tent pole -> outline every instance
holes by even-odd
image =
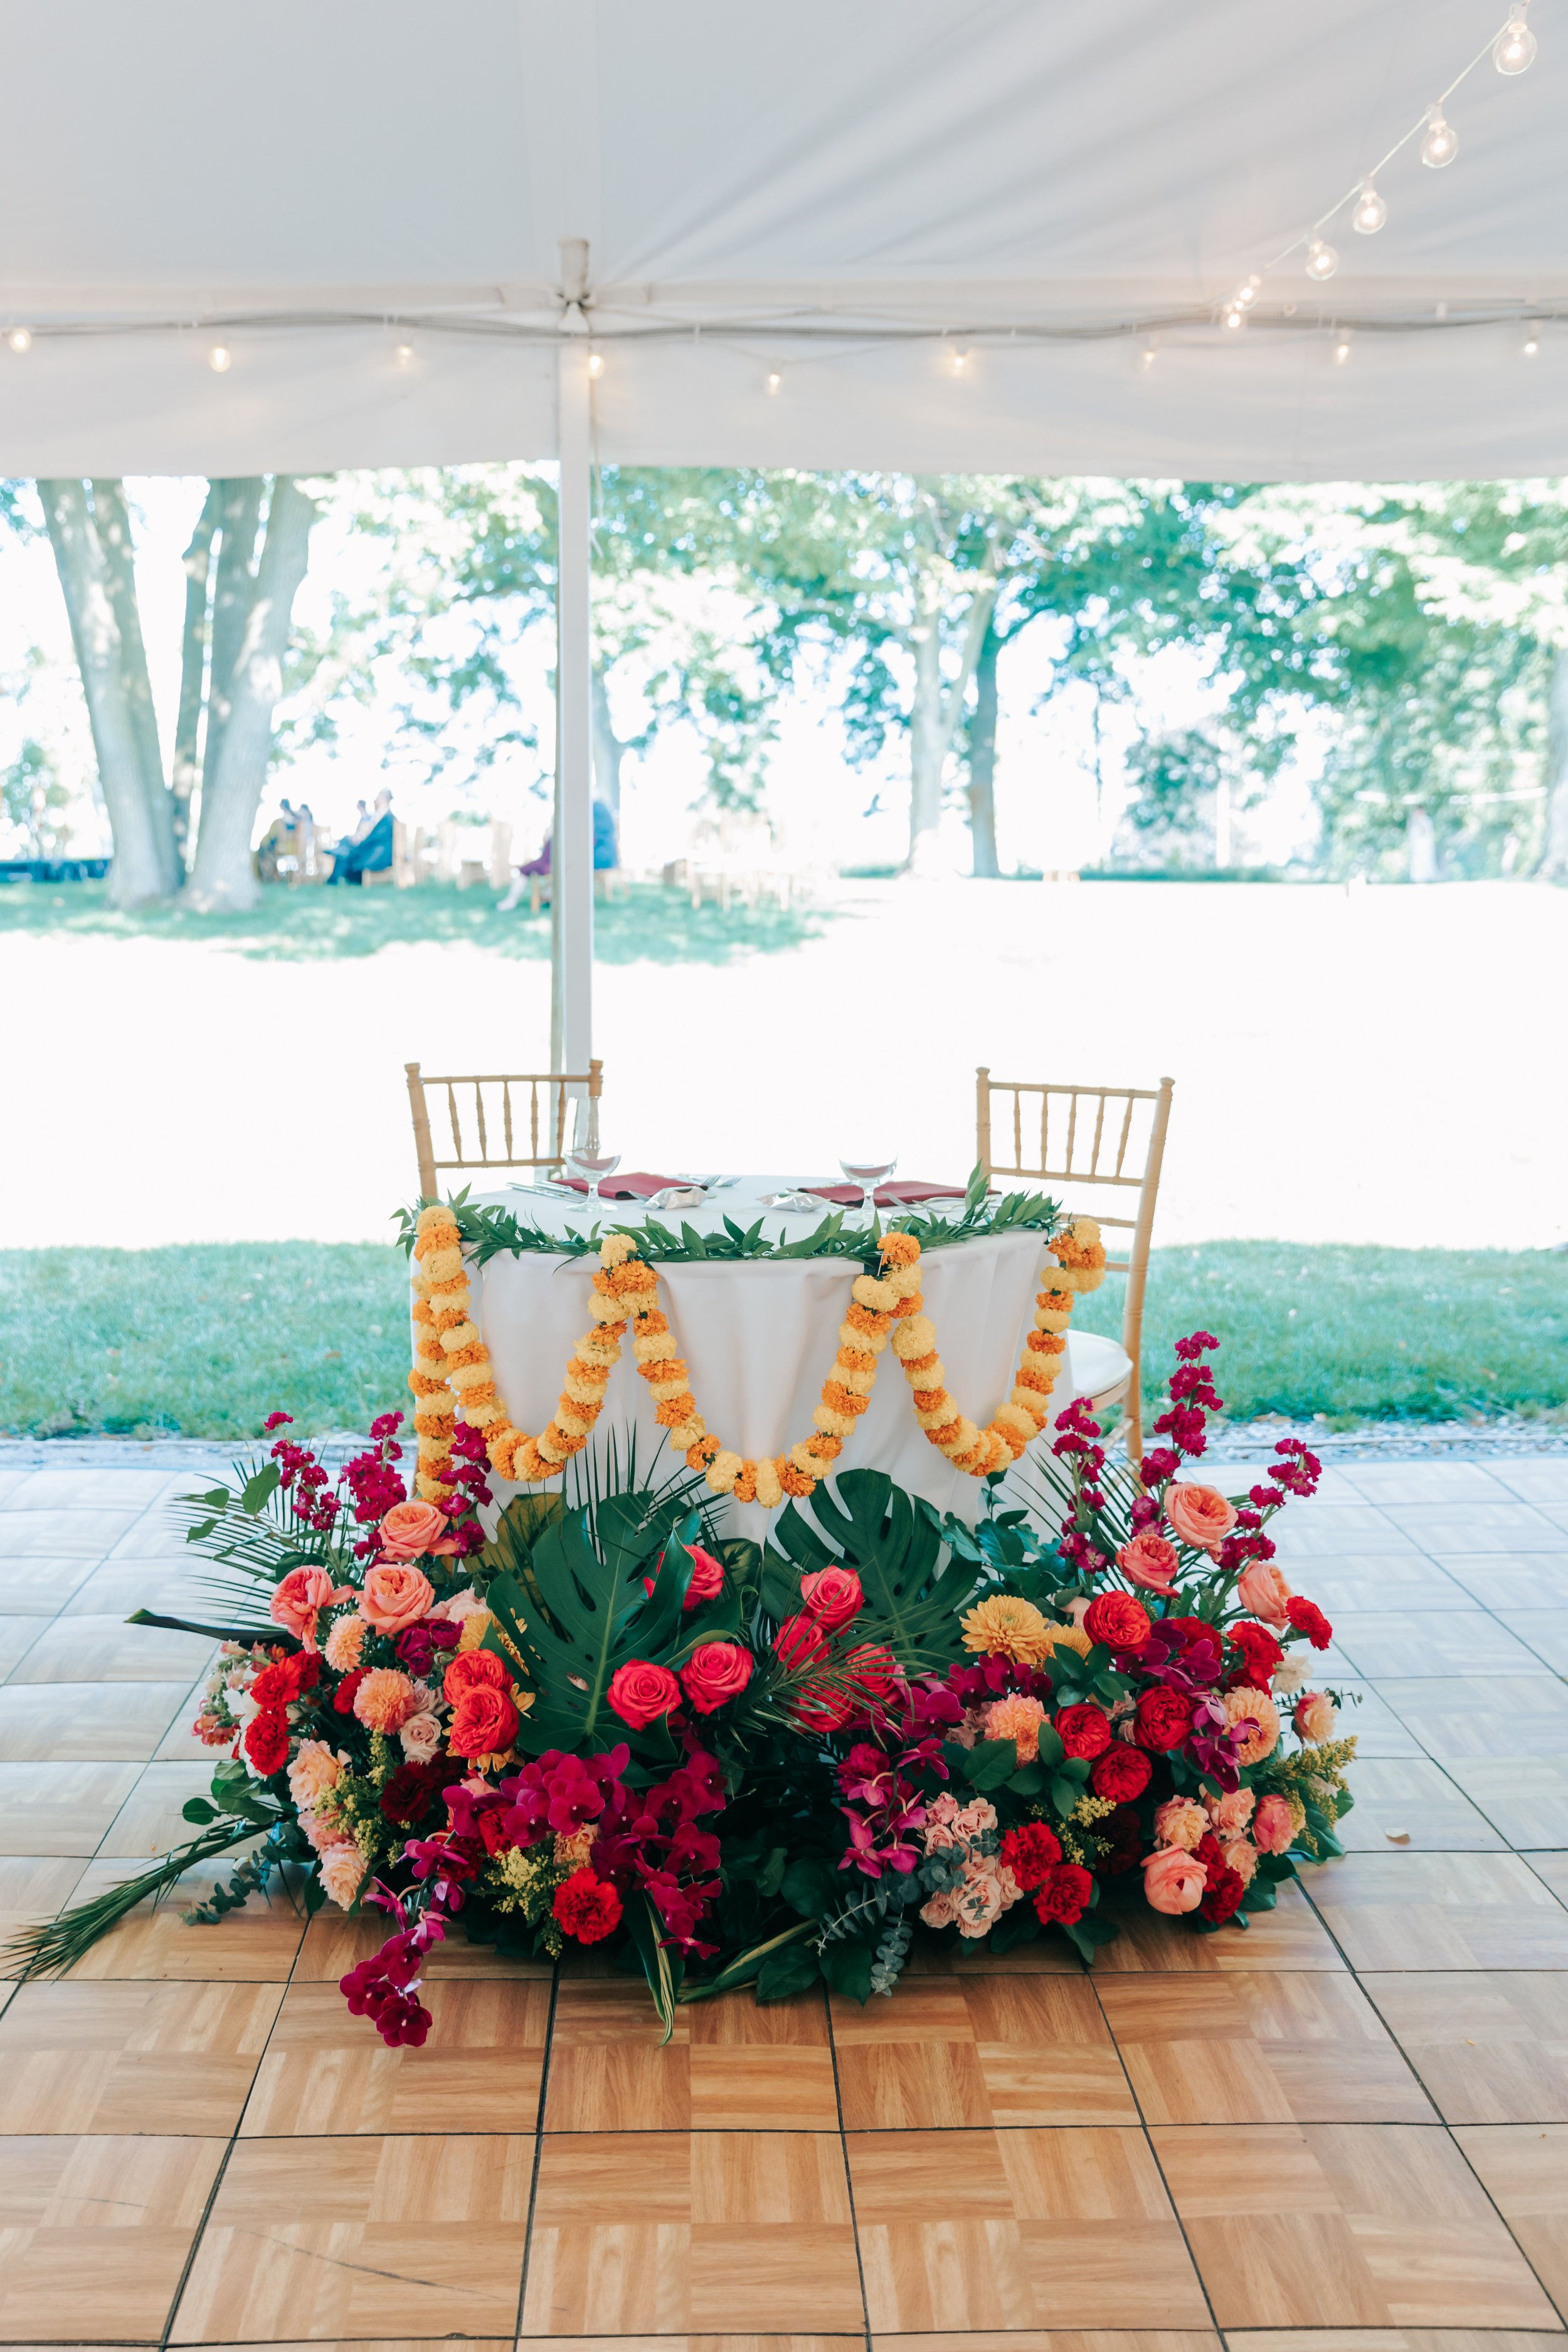
[[[586,336],[563,341],[559,350],[558,442],[560,463],[557,609],[557,762],[552,898],[553,901],[552,1038],[554,1068],[585,1074],[591,1054],[594,905],[591,729],[590,540],[591,466],[589,352]]]

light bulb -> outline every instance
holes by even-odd
[[[227,372],[232,364],[232,354],[228,348],[220,344],[212,347],[207,353],[207,363],[212,372],[221,373]]]
[[[1309,244],[1305,265],[1306,275],[1316,282],[1324,282],[1334,275],[1340,264],[1337,250],[1319,237],[1314,236]]]
[[[971,355],[967,346],[960,344],[952,347],[951,354],[951,362],[952,372],[956,375],[963,375],[967,371]]]
[[[1156,347],[1152,341],[1142,345],[1137,356],[1137,366],[1141,373],[1147,374],[1152,371],[1156,356]]]
[[[1348,363],[1352,350],[1351,339],[1348,331],[1341,333],[1333,347],[1332,357],[1334,364],[1342,366]]]
[[[1539,335],[1536,327],[1531,323],[1521,346],[1521,355],[1528,359],[1532,359],[1538,355],[1541,348]]]
[[[25,354],[31,349],[33,341],[31,331],[25,326],[18,325],[9,331],[6,340],[11,350],[19,354]]]
[[[781,371],[775,367],[768,373],[764,380],[764,387],[768,396],[776,396],[781,391],[783,379]]]
[[[1245,324],[1245,311],[1234,302],[1226,308],[1223,314],[1223,324],[1228,331],[1240,331]]]
[[[601,378],[605,371],[605,360],[601,353],[595,351],[589,353],[587,361],[587,372],[590,378],[595,381]]]
[[[1261,278],[1256,273],[1246,280],[1233,298],[1234,303],[1245,309],[1252,306],[1256,300],[1261,286]]]
[[[1493,45],[1492,56],[1498,72],[1507,75],[1516,75],[1527,71],[1537,55],[1537,40],[1525,21],[1524,8],[1528,0],[1521,0],[1512,11],[1510,19]]]
[[[1458,144],[1457,135],[1443,115],[1440,106],[1435,106],[1429,110],[1426,131],[1419,151],[1422,163],[1431,168],[1444,168],[1455,158]]]
[[[1384,224],[1387,216],[1387,205],[1369,180],[1363,184],[1352,212],[1352,226],[1356,233],[1366,235],[1375,234]]]
[[[405,342],[395,346],[393,356],[395,364],[399,369],[409,369],[415,362],[416,354],[413,346]]]

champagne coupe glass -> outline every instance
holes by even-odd
[[[595,1141],[574,1148],[568,1153],[568,1163],[574,1173],[585,1181],[588,1188],[584,1206],[590,1214],[597,1214],[603,1206],[600,1192],[601,1181],[613,1174],[618,1166],[620,1155],[606,1153],[599,1150]]]
[[[862,1187],[862,1207],[868,1215],[873,1212],[876,1188],[893,1175],[898,1163],[896,1156],[860,1155],[840,1158],[839,1165],[846,1178]]]

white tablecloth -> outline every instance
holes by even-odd
[[[857,1264],[852,1258],[660,1263],[660,1297],[703,1418],[725,1445],[749,1456],[775,1455],[812,1433],[812,1413],[831,1368]],[[962,1410],[983,1426],[1009,1395],[1047,1255],[1039,1235],[1021,1233],[935,1249],[921,1260],[926,1310],[935,1323],[949,1389]],[[535,1253],[492,1257],[474,1280],[475,1307],[512,1423],[536,1434],[552,1416],[573,1345],[590,1328],[589,1288],[597,1260]],[[947,1464],[915,1423],[908,1384],[890,1349],[882,1356],[876,1390],[837,1466],[875,1466],[938,1507],[973,1518],[979,1507],[980,1483]],[[628,1347],[613,1376],[593,1443],[636,1429],[639,1465],[646,1470],[662,1440],[647,1385],[637,1377]],[[1052,1392],[1057,1412],[1075,1394],[1103,1392],[1127,1365],[1115,1343],[1081,1334],[1068,1339],[1068,1372]],[[760,1198],[790,1180],[749,1176],[698,1209],[658,1213],[667,1225],[718,1231],[724,1214],[748,1228],[763,1212]],[[513,1190],[479,1195],[551,1233],[588,1229],[588,1215],[554,1198]],[[762,1539],[775,1514],[730,1502],[724,1531]],[[814,1217],[768,1213],[768,1237],[797,1240],[812,1230]],[[645,1213],[640,1202],[606,1202],[601,1223],[636,1225]],[[661,1467],[681,1466],[666,1447]]]

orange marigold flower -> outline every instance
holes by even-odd
[[[928,1429],[925,1433],[929,1442],[939,1448],[951,1442],[957,1435],[962,1424],[962,1415],[956,1415],[950,1423]]]
[[[815,1491],[816,1480],[791,1465],[786,1459],[779,1462],[777,1465],[780,1485],[785,1494],[795,1496],[807,1497]]]
[[[900,1359],[905,1376],[912,1381],[917,1375],[927,1370],[940,1360],[938,1351],[933,1349],[923,1356],[917,1358]]]
[[[886,1263],[895,1265],[910,1265],[921,1256],[921,1244],[915,1237],[906,1233],[895,1232],[884,1235],[879,1244],[880,1254]]]
[[[822,1402],[833,1411],[850,1416],[861,1415],[868,1410],[869,1400],[847,1389],[840,1383],[830,1379],[825,1382],[821,1392]]]
[[[920,1411],[929,1412],[938,1410],[946,1398],[946,1391],[942,1387],[932,1389],[915,1389],[912,1392],[914,1403]]]
[[[843,1370],[864,1373],[875,1371],[878,1359],[872,1353],[841,1345],[837,1353],[836,1363]]]
[[[658,1403],[654,1419],[659,1425],[671,1428],[678,1427],[696,1412],[695,1400],[689,1391]]]
[[[805,1450],[826,1464],[837,1459],[843,1450],[843,1440],[830,1433],[819,1433],[805,1441]]]
[[[844,1321],[852,1328],[870,1336],[880,1337],[888,1330],[891,1319],[889,1316],[862,1307],[853,1300],[846,1311]]]
[[[900,1300],[891,1312],[891,1320],[897,1320],[912,1317],[922,1312],[924,1304],[922,1294],[918,1291]]]
[[[695,1471],[700,1471],[711,1461],[720,1450],[720,1440],[709,1433],[689,1448],[685,1457],[689,1467]]]
[[[678,1379],[683,1381],[689,1379],[689,1366],[684,1360],[673,1358],[655,1360],[640,1364],[638,1369],[645,1381],[650,1383]]]
[[[1026,1348],[1037,1353],[1056,1355],[1063,1351],[1066,1346],[1066,1334],[1037,1330],[1031,1330],[1026,1337]]]
[[[731,1491],[735,1499],[740,1502],[748,1503],[754,1501],[756,1493],[755,1463],[748,1459],[743,1463]]]

